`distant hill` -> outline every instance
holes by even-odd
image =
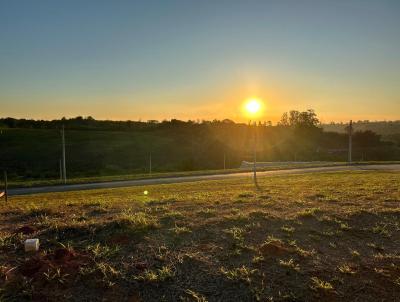
[[[390,141],[394,142],[399,145],[400,143],[400,119],[395,121],[359,121],[353,122],[354,131],[364,131],[369,130],[381,135],[383,141]],[[345,133],[346,131],[347,123],[332,123],[328,124],[322,124],[324,131],[332,132]]]
[[[362,131],[369,130],[383,136],[400,133],[400,120],[395,121],[359,121],[353,122],[353,126],[355,131]],[[348,125],[347,123],[332,123],[328,124],[323,124],[322,126],[325,131],[336,132],[343,133]]]

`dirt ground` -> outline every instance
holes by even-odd
[[[42,194],[11,198],[8,204],[0,204],[0,301],[400,301],[400,172],[341,172],[269,177],[260,178],[261,191],[254,190],[250,178],[140,187]],[[39,238],[41,243],[39,252],[29,255],[23,251],[23,241],[28,238]]]

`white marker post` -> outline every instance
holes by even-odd
[[[39,239],[35,238],[33,239],[26,239],[24,244],[25,252],[35,252],[39,250]]]

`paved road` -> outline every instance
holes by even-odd
[[[136,180],[112,181],[108,182],[90,183],[80,184],[62,185],[11,189],[9,191],[10,196],[31,194],[57,192],[110,188],[125,187],[146,185],[165,184],[208,180],[229,179],[243,177],[251,177],[253,172],[238,172],[240,173],[208,175],[188,176],[161,178],[159,178]],[[259,172],[258,171],[257,176],[266,176],[292,174],[297,174],[319,172],[341,171],[352,170],[369,170],[392,171],[400,171],[400,164],[394,164],[392,165],[367,165],[345,166],[317,167],[290,169]]]

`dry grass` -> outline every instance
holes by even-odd
[[[209,301],[374,301],[378,300],[395,301],[400,290],[400,174],[384,172],[339,172],[259,178],[262,191],[254,191],[250,179],[241,179],[49,194],[15,197],[7,204],[0,204],[0,301]],[[35,236],[41,240],[41,251],[35,255],[27,255],[23,252],[22,241]],[[149,194],[143,195],[145,189]]]

